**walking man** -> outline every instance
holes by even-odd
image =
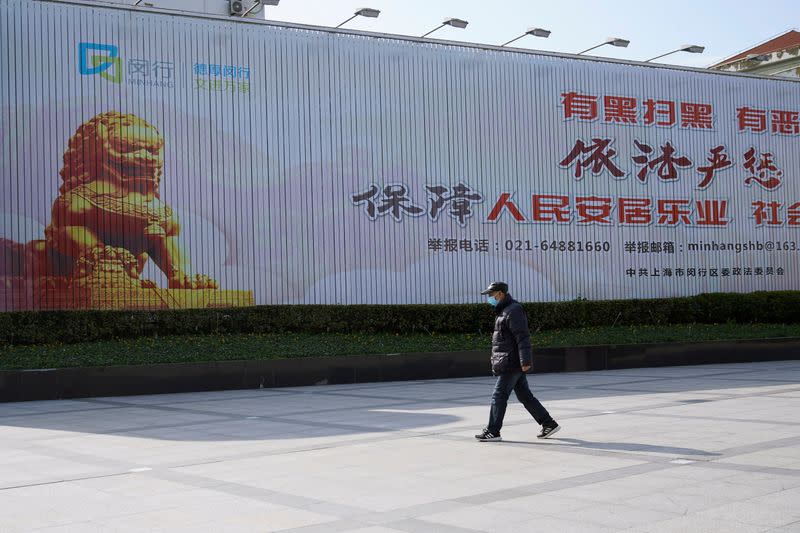
[[[503,282],[493,282],[480,294],[488,296],[487,300],[495,309],[496,317],[492,340],[491,360],[493,373],[497,378],[492,397],[488,427],[474,437],[481,442],[502,441],[500,434],[509,396],[513,390],[519,400],[542,428],[537,438],[549,438],[561,428],[544,407],[533,395],[529,387],[526,376],[532,365],[532,354],[528,321],[524,308],[508,294],[508,285]]]

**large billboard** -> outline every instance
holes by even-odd
[[[705,292],[798,289],[800,85],[794,82],[316,29],[53,2],[10,0],[0,3],[1,118],[0,215],[0,309],[57,308],[149,308],[267,304],[472,303],[489,280],[506,280],[518,299],[536,301],[682,296]]]

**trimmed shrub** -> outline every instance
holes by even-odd
[[[487,304],[450,305],[274,305],[243,308],[150,311],[49,311],[0,313],[0,346],[84,342],[99,340],[165,335],[293,332],[316,333],[480,333],[492,331],[494,314]],[[717,293],[678,298],[599,301],[581,300],[543,303],[539,302],[525,303],[532,331],[540,330],[617,325],[662,325],[696,323],[800,323],[800,292]]]

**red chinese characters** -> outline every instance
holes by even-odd
[[[655,151],[652,147],[646,144],[634,141],[635,146],[645,155],[639,155],[632,158],[635,163],[641,166],[636,178],[645,183],[648,172],[658,167],[657,174],[659,178],[665,181],[672,181],[678,179],[677,167],[685,168],[692,166],[692,161],[684,156],[675,156],[676,151],[670,142],[660,147],[661,153],[659,157],[649,159],[649,156]]]
[[[532,200],[532,215],[531,220],[534,222],[552,222],[567,223],[570,221],[569,202],[569,197],[565,195],[533,195]]]
[[[733,165],[733,161],[727,155],[725,146],[721,145],[711,149],[709,158],[708,159],[709,165],[699,167],[695,170],[704,177],[697,187],[699,189],[705,189],[711,184],[717,172],[729,168]]]
[[[624,225],[649,225],[652,220],[652,200],[649,198],[620,198],[617,205],[619,222]]]
[[[771,129],[772,133],[787,135],[796,135],[800,133],[800,113],[793,111],[773,110],[771,113]]]
[[[687,128],[708,129],[712,129],[713,125],[713,110],[711,104],[704,104],[681,102],[680,107],[681,123],[681,127]]]
[[[612,198],[608,197],[586,196],[580,196],[575,198],[575,207],[578,224],[597,224],[606,225],[611,224],[611,215],[613,208]]]
[[[800,202],[796,202],[789,207],[787,213],[788,220],[787,221],[787,225],[792,226],[800,226]]]
[[[786,204],[776,201],[764,202],[766,201],[753,201],[751,205],[753,212],[751,216],[754,220],[757,226],[780,226],[784,225],[792,227],[796,227],[800,226],[800,202],[793,203],[786,208],[785,218],[783,214],[783,209]]]
[[[592,144],[587,146],[581,139],[577,140],[573,148],[570,152],[559,164],[562,168],[568,168],[574,165],[574,175],[577,180],[583,178],[583,169],[587,168],[591,169],[592,174],[597,175],[606,170],[618,179],[626,174],[612,161],[617,152],[609,146],[613,143],[613,139],[608,139],[592,138]]]
[[[594,121],[602,115],[604,122],[628,125],[637,125],[671,127],[677,124],[680,116],[680,127],[690,129],[713,129],[713,105],[708,103],[678,102],[670,100],[648,98],[641,101],[634,97],[615,95],[605,95],[601,97],[593,94],[586,94],[572,91],[561,94],[562,99],[561,104],[565,120],[577,119],[587,121]],[[602,114],[599,108],[602,100]]]
[[[644,124],[648,126],[652,125],[670,127],[676,125],[676,109],[675,102],[664,100],[659,100],[647,99],[644,103],[645,107]]]
[[[760,201],[752,202],[753,210],[753,218],[755,219],[756,225],[765,225],[778,226],[783,224],[779,217],[779,211],[781,204],[776,201],[766,202]]]
[[[688,215],[691,215],[690,201],[687,199],[659,199],[657,202],[657,210],[659,217],[657,221],[657,225],[670,226],[676,226],[680,224],[687,225],[692,225]]]
[[[729,222],[727,216],[728,200],[703,200],[695,202],[697,216],[694,223],[699,226],[726,226]]]
[[[604,118],[605,122],[614,122],[628,124],[637,124],[637,100],[633,98],[614,96],[604,96]]]
[[[648,176],[653,171],[662,182],[673,182],[681,178],[682,170],[685,177],[687,169],[694,168],[701,177],[695,188],[705,190],[713,183],[718,174],[733,167],[735,161],[729,156],[725,145],[719,145],[709,149],[706,159],[707,164],[699,164],[695,168],[693,160],[683,154],[669,141],[661,145],[653,145],[635,139],[632,146],[639,152],[631,157],[632,162],[638,167],[634,176],[642,183],[647,183]],[[628,172],[617,164],[615,159],[617,152],[612,146],[616,140],[611,138],[591,138],[591,144],[577,138],[572,149],[559,163],[560,168],[573,169],[573,175],[578,180],[582,180],[587,169],[594,175],[599,175],[605,171],[617,179],[624,178]],[[758,152],[752,147],[743,155],[742,166],[747,173],[743,183],[748,186],[755,184],[766,190],[774,190],[782,184],[783,171],[778,165],[772,152]]]
[[[590,95],[582,95],[575,92],[571,92],[562,94],[562,104],[564,111],[564,119],[578,118],[589,121],[594,120],[598,118],[598,97]]]
[[[513,219],[518,222],[522,222],[526,220],[517,206],[511,199],[513,193],[504,192],[499,197],[497,201],[494,205],[487,218],[487,221],[496,221],[505,211],[509,212]]]
[[[744,179],[744,183],[749,186],[754,183],[767,190],[773,190],[780,186],[782,182],[783,171],[778,168],[774,161],[774,157],[772,153],[760,153],[756,152],[755,148],[750,148],[744,155],[744,161],[743,165],[750,175]]]
[[[765,132],[767,129],[767,111],[745,107],[741,108],[737,108],[737,118],[739,131],[751,131],[757,133]]]
[[[692,200],[683,198],[657,199],[646,197],[624,197],[616,198],[601,196],[575,196],[551,194],[532,194],[531,199],[531,210],[527,217],[512,199],[512,193],[502,191],[486,218],[486,222],[497,222],[504,217],[516,223],[528,223],[561,224],[574,223],[581,225],[597,224],[601,225],[646,226],[654,223],[660,226],[726,226],[731,221],[728,217],[728,199]],[[800,202],[794,206],[796,219],[800,222]]]
[[[749,131],[755,133],[763,133],[769,130],[772,134],[783,135],[800,135],[800,112],[791,110],[770,110],[753,108],[746,106],[735,109],[736,113],[738,129],[741,132]]]
[[[638,126],[655,126],[669,128],[679,125],[682,129],[712,130],[715,126],[714,105],[710,103],[679,101],[649,97],[640,99],[635,97],[618,95],[599,95],[574,91],[561,93],[561,104],[564,120],[594,121],[602,118],[605,123]],[[738,131],[743,132],[762,133],[769,132],[776,135],[800,136],[800,110],[766,109],[748,106],[736,107],[735,117]]]

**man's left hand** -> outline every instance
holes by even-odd
[[[522,371],[523,373],[527,373],[532,367],[532,365],[522,365]]]

